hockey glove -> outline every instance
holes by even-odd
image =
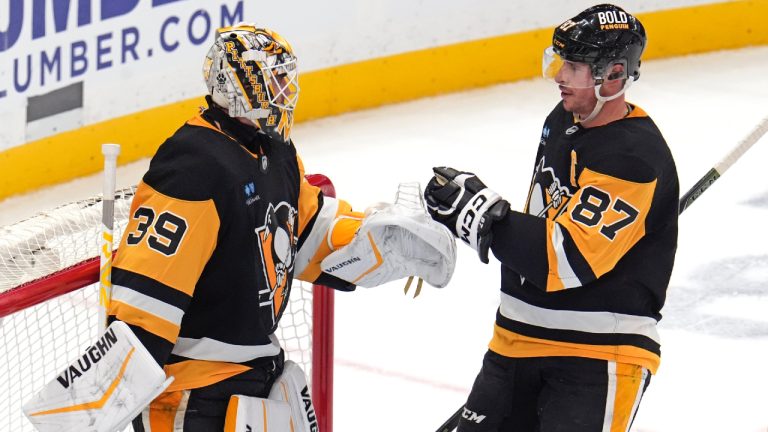
[[[504,217],[509,210],[509,203],[489,188],[473,174],[446,167],[437,167],[432,169],[435,175],[428,183],[424,193],[428,211],[432,218],[449,228],[453,234],[465,242],[477,251],[482,262],[488,263],[488,253],[491,242],[491,227],[493,222]]]

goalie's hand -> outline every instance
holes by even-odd
[[[475,249],[483,263],[488,263],[488,253],[491,242],[491,227],[494,221],[501,219],[506,215],[509,209],[509,203],[489,188],[473,174],[446,167],[433,168],[434,176],[426,186],[424,195],[428,210],[433,219],[441,223],[450,229],[452,233]]]

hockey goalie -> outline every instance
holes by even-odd
[[[161,145],[137,188],[111,273],[112,295],[107,311],[109,326],[103,334],[23,408],[27,417],[40,432],[90,431],[109,432],[123,429],[131,421],[135,432],[198,431],[318,431],[304,373],[298,365],[286,360],[275,331],[289,299],[293,278],[346,291],[415,276],[436,287],[444,287],[452,277],[456,256],[454,240],[449,231],[426,214],[418,190],[402,190],[395,204],[379,205],[365,213],[353,212],[348,202],[325,196],[305,179],[303,164],[289,135],[298,94],[296,60],[290,45],[273,30],[242,24],[220,29],[203,65],[209,104]]]

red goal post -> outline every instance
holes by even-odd
[[[97,196],[61,206],[12,225],[0,228],[0,431],[33,432],[33,427],[23,416],[21,406],[95,340],[99,328],[98,292],[99,270],[98,242],[101,229],[101,197]],[[321,432],[332,432],[333,386],[333,344],[334,290],[305,283],[295,280],[291,294],[277,333],[288,358],[302,365],[309,377],[319,428]],[[115,192],[115,239],[121,238],[135,188],[127,188]],[[335,196],[334,184],[324,175],[315,174],[306,176],[311,183],[321,188],[326,196]]]

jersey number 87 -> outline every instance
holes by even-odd
[[[601,223],[605,212],[610,208],[617,213],[624,215],[624,217],[611,224],[605,224],[601,226],[599,232],[611,241],[615,238],[618,231],[634,222],[639,214],[639,211],[626,202],[619,198],[613,199],[610,194],[595,187],[591,186],[587,186],[582,191],[579,203],[575,206],[571,212],[571,218],[575,221],[583,225],[590,227],[594,227]]]

